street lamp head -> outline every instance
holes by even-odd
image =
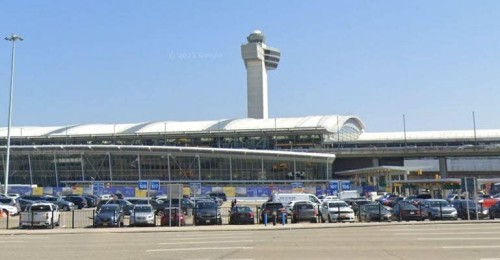
[[[15,34],[13,34],[9,37],[5,37],[4,39],[10,41],[14,41],[18,40],[21,41],[24,39],[20,36]]]

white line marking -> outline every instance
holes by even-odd
[[[7,241],[0,241],[0,243],[23,243],[26,241],[16,241],[11,240]]]
[[[251,233],[231,233],[217,234],[213,234],[197,233],[199,234],[181,235],[176,235],[176,237],[212,237],[229,236],[233,236],[250,235],[254,235]]]
[[[157,252],[176,251],[193,251],[212,250],[250,250],[254,248],[252,247],[209,247],[207,248],[188,248],[168,249],[154,249],[146,250],[146,252]]]
[[[442,231],[451,230],[457,230],[457,228],[432,228],[420,229],[402,228],[398,229],[394,228],[395,229],[384,229],[378,230],[384,232],[403,231],[429,231],[444,230]],[[493,230],[500,229],[500,227],[480,227],[476,228],[460,228],[460,230]]]
[[[206,237],[181,237],[177,238],[172,238],[171,240],[175,241],[184,240],[205,240],[208,238]],[[254,238],[251,236],[248,237],[244,236],[221,236],[219,237],[210,237],[210,239],[233,239],[250,238]]]
[[[417,240],[424,241],[429,241],[446,240],[446,241],[453,240],[500,240],[500,237],[490,238],[484,237],[481,237],[477,238],[417,238]]]
[[[478,249],[495,248],[500,248],[500,245],[496,245],[498,246],[444,246],[441,248],[446,249]]]
[[[405,236],[410,235],[414,236],[423,235],[425,236],[430,235],[458,235],[463,234],[461,235],[476,234],[498,234],[498,232],[441,232],[437,233],[424,233],[420,234],[410,233],[399,233],[393,234],[391,235],[400,236]]]
[[[196,241],[178,242],[172,242],[160,243],[158,244],[165,245],[172,245],[189,244],[201,244],[220,243],[237,243],[248,242],[252,242],[255,240],[232,240],[230,241]]]
[[[500,258],[482,258],[479,260],[500,260]]]

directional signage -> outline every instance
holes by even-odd
[[[151,180],[150,183],[150,189],[152,190],[159,191],[160,189],[160,181],[158,180]]]
[[[343,191],[346,191],[351,189],[351,186],[350,181],[341,181],[341,186]]]
[[[296,189],[303,188],[303,183],[301,182],[293,182],[292,184],[291,182],[292,189]]]
[[[141,190],[147,190],[148,188],[148,181],[138,181],[138,189]]]
[[[339,190],[339,185],[338,181],[330,181],[329,186],[330,190],[333,192],[338,192]]]

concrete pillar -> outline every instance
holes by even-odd
[[[440,175],[442,179],[447,178],[448,178],[447,172],[447,159],[446,157],[443,157],[439,158],[439,167]]]

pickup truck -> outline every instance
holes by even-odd
[[[59,226],[60,216],[57,206],[51,203],[34,203],[28,207],[26,211],[20,214],[20,228],[39,227],[53,228],[55,226]]]

